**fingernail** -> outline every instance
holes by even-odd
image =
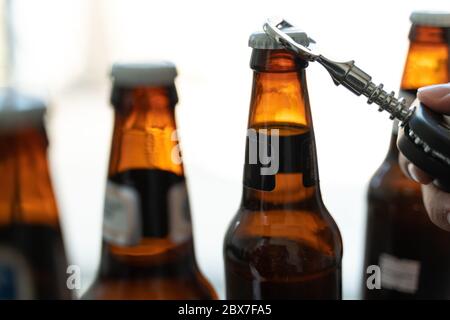
[[[420,183],[420,182],[419,178],[415,175],[414,165],[411,163],[410,162],[407,166],[407,169],[410,177],[415,181],[419,183]]]

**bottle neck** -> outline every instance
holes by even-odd
[[[183,177],[183,168],[180,159],[176,153],[178,149],[178,143],[173,102],[171,98],[171,88],[161,87],[140,87],[133,89],[119,89],[114,93],[115,111],[115,121],[109,169],[109,176],[113,176],[118,173],[134,169],[161,170],[175,174]]]
[[[116,90],[113,95],[113,101],[115,108],[115,120],[107,186],[103,232],[105,254],[110,257],[109,262],[134,264],[161,265],[174,260],[176,256],[193,258],[192,239],[189,205],[177,136],[174,111],[173,88],[140,87],[133,89]],[[185,253],[177,252],[181,250]]]
[[[449,58],[450,38],[450,28],[442,28],[417,25],[412,25],[409,37],[410,43],[401,83],[401,89],[400,96],[405,97],[407,106],[411,105],[416,98],[417,91],[420,87],[449,82],[450,80],[449,74],[450,70]],[[388,160],[397,161],[399,153],[396,145],[397,133],[397,124],[394,125],[389,151],[387,157]]]
[[[401,89],[400,96],[405,97],[407,106],[411,105],[416,98],[417,91],[420,87],[449,82],[450,80],[449,74],[450,70],[449,58],[450,38],[450,28],[442,28],[417,25],[412,25],[409,37],[410,43],[401,83]],[[394,123],[390,145],[387,157],[387,160],[397,163],[398,159],[399,153],[396,143],[398,131],[398,124]]]
[[[300,202],[305,203],[319,195],[317,173],[317,164],[314,141],[314,137],[307,90],[305,72],[306,63],[285,50],[254,50],[252,55],[251,66],[254,71],[254,76],[249,118],[247,137],[246,157],[244,171],[243,206],[250,209],[266,209],[273,208],[281,209],[297,206]]]
[[[401,90],[416,90],[421,87],[441,83],[446,83],[450,81],[449,77],[450,67],[449,59],[450,37],[450,28],[444,28],[413,25],[410,32],[410,43],[401,84]]]
[[[2,133],[0,136],[0,174],[1,178],[0,185],[0,225],[17,224],[27,223],[28,224],[39,224],[50,225],[53,227],[59,227],[59,221],[56,203],[51,183],[47,158],[47,153],[48,141],[43,127],[37,128],[23,128],[18,131],[9,133]]]
[[[398,122],[399,121],[395,120],[393,125],[389,148],[386,158],[386,161],[388,161],[396,163],[398,162],[399,151],[397,147],[398,127]]]

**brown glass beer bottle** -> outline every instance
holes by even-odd
[[[342,242],[338,228],[322,202],[318,179],[314,135],[305,76],[306,63],[267,37],[264,32],[257,32],[251,35],[249,44],[252,48],[251,67],[254,71],[254,76],[248,127],[242,202],[237,214],[231,223],[225,238],[224,249],[226,280],[226,295],[228,299],[341,299],[341,272]],[[296,41],[304,43],[308,41],[306,34],[295,28],[287,31]]]
[[[102,256],[98,278],[84,297],[88,299],[215,299],[216,294],[211,286],[198,269],[195,258],[187,190],[177,141],[175,117],[175,106],[177,102],[177,94],[174,83],[177,71],[172,63],[156,62],[147,64],[119,64],[112,67],[113,88],[111,101],[115,112],[115,121],[110,159],[104,214]]]
[[[56,203],[51,184],[47,159],[48,142],[44,126],[45,104],[40,100],[23,94],[11,89],[1,89],[0,94],[0,282],[0,299],[71,299],[71,294],[66,283],[67,264]]]
[[[405,177],[398,164],[399,153],[396,145],[398,124],[395,124],[387,157],[370,182],[368,196],[368,213],[363,286],[363,298],[368,299],[450,299],[450,233],[440,229],[429,220],[423,205],[420,185]],[[423,12],[414,12],[411,16],[410,44],[401,85],[401,96],[407,97],[409,104],[415,99],[418,87],[449,82],[450,14]],[[379,275],[369,266],[378,266],[381,274]],[[376,276],[381,276],[377,281]],[[374,285],[378,282],[378,288]]]

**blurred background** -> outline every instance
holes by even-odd
[[[246,131],[252,76],[249,64],[251,49],[246,46],[249,34],[260,28],[267,17],[282,17],[307,31],[324,53],[336,60],[356,60],[358,65],[373,75],[375,81],[384,83],[386,88],[398,90],[408,44],[409,14],[413,9],[448,10],[448,0],[377,1],[373,2],[353,0],[327,1],[273,1],[137,0],[0,0],[0,86],[11,85],[46,94],[50,101],[47,123],[51,146],[49,154],[53,181],[61,215],[70,262],[81,266],[84,290],[94,278],[99,261],[103,201],[113,116],[109,103],[110,80],[108,74],[111,64],[117,61],[171,60],[177,65],[179,74],[177,84],[180,100],[176,111],[192,208],[197,256],[200,267],[223,297],[224,287],[222,244],[224,233],[239,205],[241,193]],[[321,186],[324,202],[339,225],[344,240],[344,299],[358,299],[362,273],[362,256],[365,227],[365,197],[368,180],[386,155],[392,125],[386,114],[382,114],[345,90],[335,87],[326,71],[313,63],[307,70],[309,91],[317,143]]]

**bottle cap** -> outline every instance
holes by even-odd
[[[285,47],[280,44],[275,40],[270,37],[263,31],[258,31],[251,34],[249,40],[249,46],[254,49],[285,49]],[[302,45],[308,47],[311,42],[306,33],[301,29],[294,27],[289,27],[287,28],[283,28],[283,32],[290,36],[293,40]]]
[[[0,88],[0,131],[13,131],[25,127],[33,127],[42,126],[43,122],[43,118],[46,110],[46,105],[43,100],[20,92],[11,88]]]
[[[172,86],[177,75],[177,71],[175,66],[173,63],[165,61],[155,61],[157,62],[139,63],[120,63],[114,64],[111,71],[111,75],[115,86],[122,87],[149,86]]]
[[[429,26],[444,27],[450,27],[450,12],[428,11],[413,11],[410,16],[410,20],[413,24]]]

